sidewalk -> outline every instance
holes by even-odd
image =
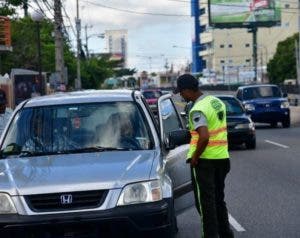
[[[291,125],[300,125],[300,106],[290,106],[291,116]]]
[[[288,100],[290,104],[291,105],[296,106],[300,106],[300,95],[298,94],[288,94]]]

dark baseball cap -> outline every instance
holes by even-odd
[[[193,76],[189,74],[184,74],[180,76],[179,76],[177,80],[177,86],[174,91],[175,95],[176,94],[180,92],[185,89],[197,90],[199,85],[198,80]]]
[[[6,96],[5,92],[4,91],[0,89],[0,104],[6,104],[7,103]]]

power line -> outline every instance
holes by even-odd
[[[159,16],[172,17],[191,17],[190,15],[180,14],[173,14],[161,13],[143,12],[131,10],[118,8],[98,3],[94,3],[87,0],[82,0],[82,1],[92,5],[97,6],[99,7],[113,10],[118,11],[134,14],[145,15]]]
[[[88,0],[81,0],[91,5],[97,6],[103,8],[124,12],[132,14],[147,15],[155,16],[174,17],[191,17],[191,15],[185,14],[173,14],[161,13],[147,12],[143,12],[125,9],[118,8],[110,6],[105,5],[100,3],[95,3]],[[244,6],[232,4],[216,4],[214,5],[233,7],[240,7],[238,8],[244,7]],[[298,10],[298,8],[279,8],[277,9],[282,9],[282,11],[289,10],[289,9],[294,10]],[[286,12],[289,14],[296,14],[296,11],[295,13],[291,12]],[[209,3],[201,3],[200,6],[202,5],[206,5]],[[208,18],[208,16],[207,16],[203,16],[201,17]],[[181,2],[185,2],[182,0],[183,1],[178,0],[177,1]],[[170,1],[174,1],[176,0],[167,0]]]
[[[64,12],[65,17],[66,17],[69,22],[71,29],[75,37],[76,37],[76,34],[75,27],[74,27],[70,18],[66,11],[65,7],[62,5],[62,8]]]

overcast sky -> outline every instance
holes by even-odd
[[[176,69],[182,65],[191,60],[191,52],[192,20],[190,16],[190,0],[79,0],[80,10],[80,16],[83,28],[86,25],[91,26],[88,30],[88,35],[102,33],[106,30],[128,29],[128,59],[129,67],[144,70],[160,71],[164,70],[164,64],[167,58],[170,66],[173,62]],[[107,51],[105,40],[100,38],[92,37],[88,41],[90,51],[97,53]],[[74,27],[75,27],[74,20],[76,13],[76,0],[64,0],[63,2],[66,11]],[[132,12],[172,15],[178,16],[162,16],[142,14],[136,14]],[[64,17],[65,25],[70,25],[70,21]],[[85,32],[82,31],[83,44],[85,44]],[[73,33],[70,29],[70,35],[74,37]],[[120,11],[112,8],[117,8],[125,11]],[[177,48],[173,48],[174,44]]]

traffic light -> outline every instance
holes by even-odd
[[[4,16],[0,16],[0,49],[3,50],[10,50],[11,48],[11,27],[10,20],[9,18]]]

